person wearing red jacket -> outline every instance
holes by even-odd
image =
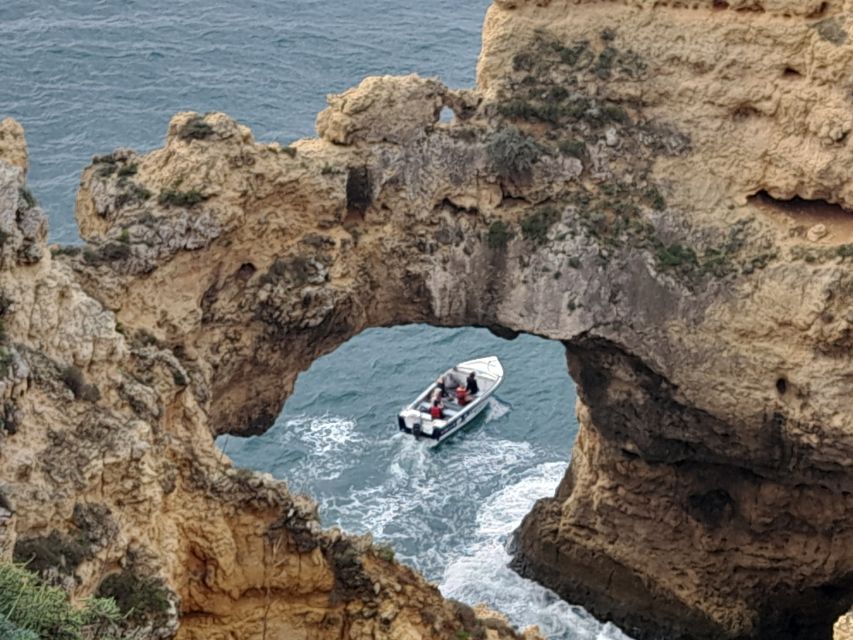
[[[456,395],[457,401],[460,406],[465,406],[469,401],[468,392],[465,386],[460,384],[460,385],[456,387]]]

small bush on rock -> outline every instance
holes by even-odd
[[[39,636],[30,631],[22,629],[11,623],[7,618],[0,616],[0,638],[7,640],[39,640]]]
[[[124,166],[118,170],[117,174],[119,178],[124,178],[136,175],[138,171],[138,165],[135,163]]]
[[[90,554],[87,547],[69,536],[54,530],[47,536],[37,536],[18,539],[14,548],[14,560],[27,566],[29,570],[42,574],[47,574],[52,569],[66,575],[72,575],[74,571]]]
[[[26,188],[20,188],[19,191],[19,198],[23,201],[25,209],[30,209],[36,206],[37,202],[34,196],[30,190]]]
[[[534,140],[523,134],[516,127],[506,127],[493,136],[487,146],[487,152],[493,169],[500,177],[517,181],[527,180],[531,177],[533,166],[541,155],[541,150]]]
[[[558,147],[561,153],[565,155],[577,158],[581,158],[586,150],[586,146],[584,142],[580,140],[565,140],[560,142]]]
[[[111,176],[115,173],[117,169],[117,165],[115,161],[110,162],[105,162],[101,163],[96,172],[97,176],[101,178],[107,178]]]
[[[376,556],[390,563],[395,563],[395,550],[391,545],[387,544],[378,544],[374,546],[374,551]]]
[[[542,244],[547,240],[547,236],[550,229],[560,218],[560,212],[555,208],[550,206],[546,206],[538,209],[522,220],[521,225],[522,234],[524,238],[537,244]]]
[[[506,248],[509,241],[512,237],[512,233],[508,226],[505,222],[499,220],[492,223],[489,228],[487,239],[488,245],[491,249],[498,250]]]
[[[170,607],[168,592],[162,582],[156,578],[141,576],[126,570],[119,573],[113,574],[104,579],[97,592],[99,597],[114,600],[120,612],[126,616],[128,620],[140,626],[151,624],[156,627],[164,625],[168,620],[168,615]]]
[[[663,268],[674,268],[686,266],[698,266],[698,259],[694,250],[688,247],[685,247],[679,244],[672,244],[672,245],[660,247],[656,253],[656,258],[659,266]]]
[[[194,116],[185,123],[178,132],[178,137],[182,140],[188,141],[195,140],[201,140],[206,139],[213,135],[214,131],[213,127],[206,122],[201,116]]]
[[[132,252],[129,244],[118,242],[108,242],[108,243],[97,248],[98,249],[87,248],[83,250],[83,258],[86,263],[94,266],[98,266],[112,262],[124,260],[130,257]]]
[[[10,372],[13,361],[14,363],[14,358],[11,352],[9,352],[5,347],[0,347],[0,377],[6,377]]]
[[[7,640],[110,640],[119,638],[121,617],[115,602],[107,599],[93,598],[86,601],[82,608],[73,607],[63,589],[46,585],[39,578],[22,566],[0,561],[0,638]]]
[[[666,201],[664,197],[656,187],[653,186],[648,188],[645,194],[647,199],[653,208],[658,211],[662,211],[666,209]]]
[[[116,209],[119,209],[129,204],[134,204],[141,203],[151,198],[153,194],[148,189],[130,181],[126,186],[125,190],[116,195],[115,202]]]
[[[206,200],[208,196],[203,194],[197,190],[179,191],[172,189],[162,191],[158,199],[159,204],[165,206],[185,207],[186,208],[192,207]]]
[[[78,246],[68,245],[63,246],[55,247],[51,249],[52,256],[76,256],[80,254],[82,250],[82,248]]]

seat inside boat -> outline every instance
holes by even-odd
[[[458,403],[455,395],[457,387],[465,384],[468,372],[454,368],[444,373],[445,384],[447,392],[446,396],[442,398],[442,402],[444,409],[444,419],[449,420],[463,409],[463,406]],[[483,376],[479,376],[477,380],[480,389],[479,393],[472,397],[472,400],[478,398],[494,385],[494,381]],[[427,399],[419,404],[418,409],[425,413],[429,413],[431,405],[430,399],[436,387],[435,384],[430,387]],[[464,406],[470,405],[470,402]]]

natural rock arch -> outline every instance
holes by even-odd
[[[403,569],[386,567],[364,547],[352,552],[338,533],[320,532],[309,510],[271,481],[239,476],[214,454],[212,433],[263,430],[276,415],[298,371],[363,328],[413,322],[533,333],[565,342],[579,391],[581,431],[570,471],[553,499],[541,501],[520,529],[518,567],[642,639],[660,633],[683,638],[829,638],[832,621],[851,604],[851,397],[846,367],[851,347],[849,250],[830,236],[810,244],[747,201],[758,191],[851,204],[845,70],[850,51],[841,4],[825,6],[821,25],[810,22],[816,3],[781,2],[750,12],[718,11],[713,3],[591,3],[501,1],[489,12],[476,92],[452,92],[433,79],[375,78],[332,100],[318,120],[319,139],[282,146],[255,144],[250,132],[221,114],[173,118],[165,147],[143,157],[121,150],[85,170],[77,210],[86,251],[27,266],[29,251],[9,253],[2,284],[14,303],[8,325],[18,355],[39,374],[27,377],[16,363],[12,380],[28,389],[12,406],[31,435],[48,425],[90,423],[95,411],[79,398],[62,414],[51,366],[25,349],[78,365],[101,386],[101,407],[113,412],[92,431],[55,429],[66,441],[43,451],[72,450],[86,462],[62,485],[54,459],[32,469],[60,519],[69,517],[75,498],[105,487],[93,470],[108,471],[115,493],[106,498],[131,532],[116,549],[96,551],[104,566],[84,565],[89,585],[130,548],[143,548],[138,564],[161,572],[183,601],[182,638],[227,628],[256,636],[270,606],[291,630],[329,628],[400,634],[424,624],[438,638],[461,619],[432,592],[427,609],[441,612],[431,628],[419,609],[389,594],[425,587]],[[38,513],[19,464],[4,474],[24,533],[46,531],[51,521]],[[38,243],[38,234],[21,228],[14,204],[6,221],[20,231],[10,246]],[[386,601],[397,607],[385,628],[372,616]],[[109,442],[102,461],[79,443]],[[809,69],[794,88],[782,69]],[[437,122],[445,104],[458,115],[452,124]],[[56,335],[81,340],[87,349],[68,349]],[[190,516],[201,504],[213,521],[202,524]],[[305,612],[321,600],[327,608],[317,621]],[[124,338],[95,300],[116,313]],[[133,498],[142,489],[150,500],[142,507]]]

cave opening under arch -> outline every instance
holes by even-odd
[[[298,378],[293,392],[272,427],[261,435],[248,438],[223,434],[216,442],[237,466],[270,473],[318,501],[323,526],[338,526],[352,534],[372,534],[379,543],[391,544],[397,558],[418,569],[448,596],[473,604],[484,602],[510,616],[516,625],[538,624],[554,638],[569,637],[580,626],[601,626],[586,613],[557,598],[549,590],[521,577],[509,568],[508,542],[537,499],[551,497],[565,474],[578,427],[575,415],[576,389],[566,367],[565,347],[559,342],[525,334],[509,340],[484,329],[407,325],[364,330],[329,354],[319,358]],[[396,430],[396,413],[445,368],[460,361],[492,354],[500,357],[507,373],[504,382],[479,418],[441,445],[431,448]]]

